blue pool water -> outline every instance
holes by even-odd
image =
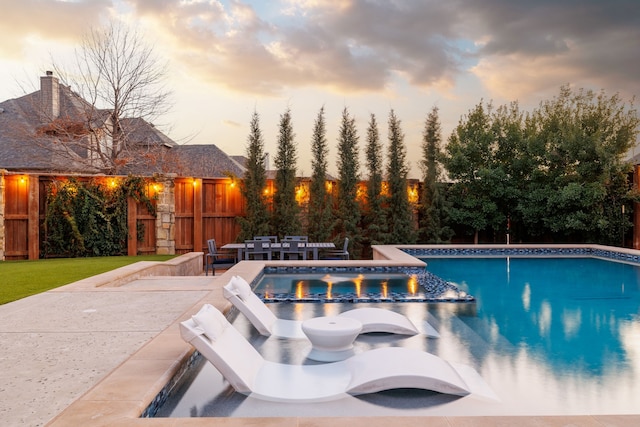
[[[622,374],[626,371],[630,374],[639,367],[640,331],[640,268],[634,265],[593,258],[469,258],[463,259],[433,258],[423,260],[428,263],[428,270],[474,295],[477,300],[477,317],[465,320],[473,324],[489,343],[497,332],[513,346],[527,352],[529,356],[541,360],[560,375],[575,373],[596,379],[606,376],[613,367]]]
[[[300,320],[323,315],[333,315],[355,307],[374,306],[396,311],[407,316],[418,326],[427,321],[440,332],[440,338],[432,339],[419,335],[411,337],[382,334],[366,334],[359,336],[354,344],[358,352],[382,346],[397,346],[420,349],[435,354],[444,359],[473,366],[500,399],[488,401],[470,396],[460,398],[417,390],[398,390],[314,404],[295,405],[261,401],[235,393],[209,363],[201,362],[188,375],[176,394],[156,415],[161,417],[390,416],[573,415],[596,414],[637,414],[640,408],[640,266],[594,258],[467,258],[463,257],[447,258],[422,258],[428,265],[428,270],[476,297],[475,303],[388,303],[274,303],[267,305],[278,317]],[[309,343],[304,340],[286,340],[261,337],[242,315],[232,310],[229,319],[253,344],[267,360],[301,364],[308,364]]]

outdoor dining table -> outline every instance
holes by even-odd
[[[331,242],[306,242],[298,246],[306,247],[308,252],[312,253],[313,259],[315,260],[319,259],[319,253],[320,249],[335,249],[335,244]],[[244,258],[245,243],[229,243],[222,246],[221,249],[232,250],[237,250],[237,260],[243,260]],[[277,243],[270,243],[270,249],[274,254],[279,252],[283,247],[286,248],[289,246],[289,242],[279,242]],[[252,243],[248,245],[252,248]]]

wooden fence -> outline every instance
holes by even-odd
[[[180,254],[195,251],[206,251],[206,239],[214,238],[219,246],[234,241],[241,231],[236,217],[244,215],[244,203],[239,187],[229,178],[196,179],[162,176],[148,183],[148,193],[158,196],[156,201],[157,216],[151,215],[145,206],[130,199],[128,205],[128,222],[130,233],[128,243],[128,255],[159,253],[173,253]],[[48,185],[54,180],[68,179],[60,176],[16,174],[0,174],[0,260],[39,259],[41,254]],[[144,238],[138,242],[136,230],[141,225],[144,229]],[[120,180],[124,177],[101,177],[110,180]],[[79,180],[97,178],[93,177],[73,177]]]
[[[144,205],[128,200],[128,224],[130,232],[127,246],[129,255],[146,254],[181,254],[194,251],[207,252],[206,239],[214,238],[219,246],[236,241],[241,229],[236,218],[245,215],[245,205],[239,186],[230,178],[184,178],[169,174],[157,177],[149,181],[147,192],[155,197],[157,212],[155,216],[151,215]],[[43,237],[42,231],[45,217],[47,188],[51,181],[68,179],[63,176],[19,174],[0,171],[0,260],[40,259]],[[640,204],[635,204],[633,215],[634,226],[631,235],[632,242],[627,242],[635,249],[640,249]],[[414,181],[409,186],[410,195],[417,197],[418,182]],[[139,225],[144,227],[144,238],[139,242],[136,231]],[[638,185],[640,166],[636,165],[634,173],[634,185]],[[124,177],[101,177],[106,180],[120,180]],[[96,179],[96,176],[74,177],[76,179]],[[268,191],[273,192],[273,182],[269,181]],[[303,204],[307,201],[300,199],[299,203]]]
[[[215,238],[218,246],[235,241],[240,232],[240,226],[235,218],[244,215],[244,201],[238,186],[231,179],[175,179],[175,253],[180,254],[195,251],[206,251],[206,239]]]

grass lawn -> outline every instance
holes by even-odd
[[[175,257],[175,255],[148,255],[144,256],[97,257],[87,258],[68,258],[22,261],[0,261],[0,304],[3,304],[74,282],[98,274],[140,261],[164,261]]]

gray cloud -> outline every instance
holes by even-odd
[[[636,72],[640,59],[640,3],[631,0],[558,2],[554,0],[532,2],[508,0],[396,1],[346,1],[306,2],[292,2],[295,7],[287,9],[287,18],[268,21],[249,6],[238,1],[225,8],[219,3],[198,3],[194,6],[181,6],[175,3],[140,0],[134,2],[144,12],[162,15],[176,39],[190,47],[180,57],[206,78],[238,91],[277,95],[286,88],[319,85],[339,92],[384,91],[397,75],[412,84],[425,87],[441,83],[454,84],[455,80],[478,64],[477,75],[492,90],[501,80],[485,73],[520,73],[524,66],[545,66],[536,70],[542,77],[532,79],[531,84],[557,87],[575,79],[588,79],[591,83],[605,85],[616,79],[617,87],[626,84],[638,90]],[[509,68],[497,69],[496,64]]]
[[[19,55],[24,48],[23,37],[33,34],[46,38],[75,40],[87,28],[115,11],[113,3],[127,2],[135,15],[155,22],[173,50],[174,62],[182,65],[196,78],[222,85],[236,91],[260,95],[278,95],[290,88],[317,86],[340,93],[384,92],[400,77],[415,86],[453,85],[465,73],[472,72],[490,92],[496,90],[503,94],[523,95],[567,83],[590,84],[632,93],[640,91],[637,69],[640,65],[640,3],[636,0],[576,0],[568,1],[546,0],[424,0],[329,0],[323,1],[283,0],[279,3],[253,3],[257,9],[241,0],[180,2],[173,0],[90,0],[75,2],[25,0],[4,5],[0,20],[6,35],[0,42],[0,53],[8,57]]]
[[[191,6],[164,2],[157,4],[148,0],[129,0],[142,13],[154,16],[168,28],[179,43],[188,47],[181,52],[181,60],[186,61],[201,75],[240,91],[275,95],[286,87],[298,87],[320,85],[342,92],[383,91],[397,72],[414,84],[425,85],[444,79],[452,79],[459,70],[459,51],[447,37],[454,35],[451,26],[453,11],[435,1],[429,10],[417,2],[340,2],[327,2],[301,9],[287,20],[278,20],[278,24],[264,21],[249,7],[235,0],[226,10],[218,3],[197,3],[197,10],[190,10]],[[204,16],[216,17],[207,21]]]
[[[520,67],[534,67],[539,85],[550,84],[557,88],[559,84],[572,83],[591,85],[623,92],[630,96],[640,91],[640,82],[636,71],[640,65],[640,3],[635,0],[616,0],[604,2],[597,0],[579,0],[558,2],[553,0],[535,1],[488,0],[470,1],[460,0],[457,6],[464,9],[464,19],[470,23],[465,32],[466,37],[484,41],[477,53],[478,60],[486,64],[493,61],[506,65],[511,62],[513,67],[506,68],[502,72],[517,72]],[[495,67],[486,67],[498,73]]]

